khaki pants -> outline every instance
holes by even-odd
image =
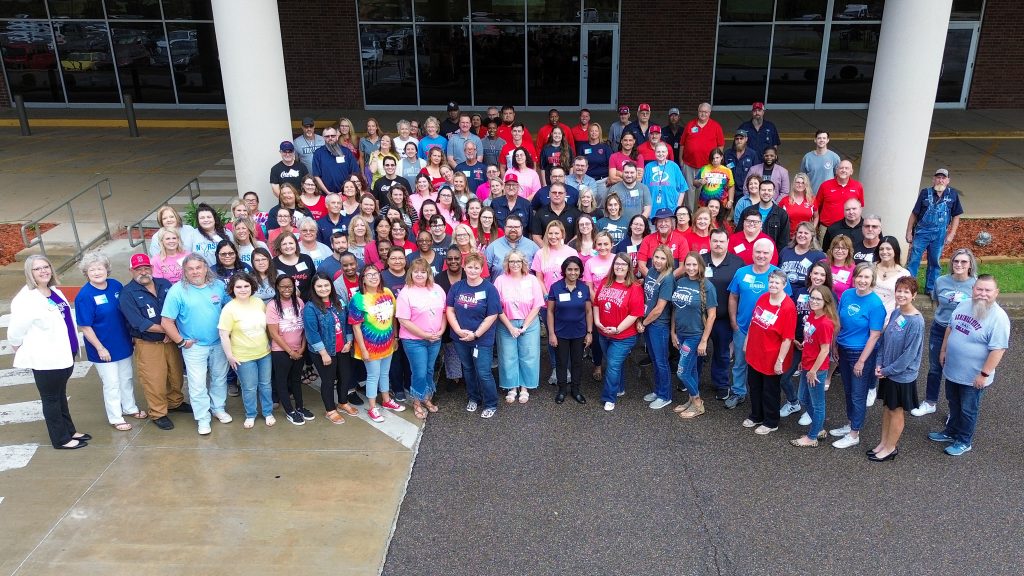
[[[173,343],[152,342],[134,338],[135,348],[134,352],[137,376],[142,385],[149,409],[150,418],[156,419],[167,415],[168,409],[180,406],[185,399],[182,393],[184,366],[180,351]]]

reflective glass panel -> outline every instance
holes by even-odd
[[[529,86],[528,94],[530,106],[566,106],[575,107],[579,105],[580,80],[580,26],[530,26],[528,30]]]
[[[213,20],[212,11],[211,0],[162,0],[164,13],[164,17],[168,20],[176,19],[193,20]]]
[[[108,18],[113,19],[152,19],[159,20],[161,17],[161,13],[159,0],[123,0],[111,1],[107,0],[106,6]]]
[[[584,23],[615,23],[619,22],[619,0],[585,0],[582,18]]]
[[[868,20],[881,20],[884,7],[884,0],[878,0],[866,1],[855,3],[850,3],[837,1],[833,9],[833,20],[838,22],[845,21]]]
[[[417,22],[461,22],[468,21],[468,3],[464,0],[415,0],[415,14]]]
[[[420,105],[429,105],[444,104],[450,101],[471,102],[469,55],[469,37],[467,25],[417,25],[417,44],[419,75]]]
[[[964,21],[979,21],[981,17],[984,0],[953,0],[951,16],[951,20]]]
[[[51,18],[65,18],[78,19],[95,18],[100,19],[104,18],[102,0],[48,0],[48,4]]]
[[[409,22],[412,20],[412,5],[411,0],[358,0],[359,20],[366,21]]]
[[[756,26],[719,26],[714,88],[714,103],[720,105],[739,104],[748,105],[752,102],[764,100],[766,78],[768,71],[768,59],[771,30],[771,25]]]
[[[123,93],[131,94],[136,103],[175,103],[174,91],[171,79],[171,64],[170,53],[161,23],[116,23],[111,23],[111,31],[118,71]],[[192,43],[196,41],[179,39],[172,42],[171,51],[179,53],[179,58],[187,56],[187,51],[180,49],[183,43]]]
[[[65,102],[51,27],[46,21],[4,21],[0,25],[6,32],[0,36],[0,47],[2,51],[8,86],[12,95],[21,94],[26,102]]]
[[[831,30],[828,60],[825,72],[825,79],[822,97],[823,103],[865,103],[869,102],[880,29],[880,25],[834,25]]]
[[[580,9],[582,3],[578,0],[527,0],[527,18],[530,23],[549,22],[554,22],[558,23],[567,22],[580,22],[581,18]]]
[[[64,42],[59,44],[58,53],[69,103],[101,103],[120,102],[120,97],[111,56],[107,25],[101,21],[79,21],[65,22],[55,21],[53,25],[56,33],[63,37]]]
[[[476,105],[501,105],[508,104],[516,106],[525,105],[525,26],[473,25],[472,30],[475,101]]]
[[[772,103],[805,103],[814,102],[816,92],[824,30],[824,25],[781,25],[775,27],[774,42],[771,64],[768,101]]]
[[[961,100],[973,34],[973,29],[954,29],[948,31],[938,85],[936,102],[959,103]]]
[[[34,18],[47,18],[44,0],[0,0],[0,18],[13,18],[17,19]]]
[[[825,19],[827,4],[827,0],[778,0],[776,8],[775,17],[776,21],[798,21],[819,22]]]
[[[471,8],[473,23],[488,22],[523,22],[525,11],[525,0],[471,0]]]
[[[413,106],[417,105],[416,74],[413,41],[413,30],[411,25],[360,25],[360,37],[363,71],[363,82],[366,105],[402,105]]]
[[[224,104],[224,95],[213,23],[167,23],[167,30],[170,54],[178,95],[179,103],[214,104]]]
[[[612,105],[612,67],[614,59],[614,33],[609,30],[588,30],[587,34],[588,60],[588,70],[586,100],[587,105]]]
[[[723,22],[771,22],[773,17],[773,0],[721,0],[720,9],[720,20]]]

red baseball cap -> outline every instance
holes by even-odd
[[[764,103],[762,102],[754,102],[752,105],[752,110],[764,110],[765,108]]]
[[[146,266],[152,266],[150,259],[146,254],[136,254],[131,257],[130,264],[130,269],[135,269],[139,267]]]
[[[510,182],[514,182],[518,184],[518,178],[517,174],[513,173],[510,172],[505,175],[505,180],[503,180],[507,183]]]
[[[651,109],[650,105],[646,103],[639,104],[638,111],[651,111]]]
[[[654,124],[650,126],[649,131],[651,133],[661,133],[662,129],[660,125]]]

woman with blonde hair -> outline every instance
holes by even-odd
[[[805,222],[813,225],[817,215],[814,211],[814,191],[810,189],[811,183],[810,177],[805,172],[799,172],[793,176],[789,194],[780,199],[779,206],[789,215],[791,236],[795,235],[798,225]]]
[[[198,232],[194,227],[184,223],[182,218],[176,209],[168,205],[164,205],[157,209],[156,214],[156,222],[163,228],[169,228],[176,231],[178,235],[180,245],[184,248],[192,245]],[[150,241],[148,252],[151,257],[156,256],[160,251],[160,245],[159,240],[155,234]]]
[[[376,118],[370,116],[366,123],[366,136],[360,139],[358,145],[360,167],[366,169],[369,165],[369,160],[374,152],[381,148],[383,139],[385,135],[380,130],[379,124]]]
[[[440,124],[436,117],[430,116],[425,121],[423,125],[424,133],[419,142],[419,157],[429,161],[429,154],[432,149],[437,148],[442,151],[447,150],[447,138],[439,134],[440,130]]]
[[[352,121],[345,117],[339,119],[338,125],[339,137],[338,143],[351,151],[354,156],[359,157],[359,139],[357,135]]]
[[[399,155],[393,148],[393,140],[391,136],[383,134],[380,138],[377,148],[373,150],[369,153],[365,168],[367,179],[372,187],[376,184],[377,180],[385,175],[383,160],[386,157],[392,157],[397,163],[399,160]],[[368,140],[364,138],[359,141],[361,145]]]
[[[683,384],[689,396],[688,401],[676,407],[675,411],[684,419],[693,419],[705,413],[705,407],[699,392],[700,363],[707,355],[707,346],[717,315],[717,293],[713,285],[706,275],[704,260],[697,251],[690,251],[684,259],[684,274],[677,280],[670,300],[672,329],[670,336],[672,346],[679,351],[680,357],[676,375]]]
[[[529,273],[523,253],[513,248],[506,256],[503,263],[504,273],[495,280],[494,285],[501,299],[502,311],[500,315],[497,330],[499,377],[500,386],[507,391],[506,402],[512,403],[517,400],[524,405],[529,399],[529,391],[538,388],[540,373],[540,324],[538,316],[545,302],[543,287],[537,277]]]
[[[183,248],[180,237],[180,229],[166,227],[158,230],[154,237],[159,247],[159,251],[151,259],[154,278],[164,278],[173,284],[181,280],[183,276],[182,261],[190,253]]]
[[[637,330],[644,338],[647,350],[653,365],[655,389],[644,397],[650,408],[657,410],[670,405],[672,401],[671,376],[669,370],[669,339],[671,313],[667,308],[672,296],[675,286],[674,278],[672,273],[675,267],[672,251],[666,246],[658,246],[652,254],[652,265],[642,283],[645,304],[643,316],[636,323]]]
[[[452,236],[452,244],[448,250],[449,253],[459,253],[464,267],[466,256],[471,253],[482,254],[482,251],[477,247],[476,240],[471,227],[466,224],[459,224],[455,226]],[[490,273],[486,265],[481,273],[481,277],[488,278]]]
[[[256,239],[256,231],[257,227],[254,221],[247,216],[245,217],[237,218],[233,223],[232,229],[234,234],[235,244],[237,248],[240,262],[251,266],[252,254],[254,249],[258,248],[262,248],[266,249],[267,245],[263,242]]]

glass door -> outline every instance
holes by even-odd
[[[975,22],[951,22],[947,35],[938,85],[936,99],[936,106],[946,108],[966,108],[979,32],[979,24]]]
[[[619,42],[618,25],[585,24],[582,28],[582,40],[580,46],[580,69],[581,73],[580,90],[580,98],[581,106],[597,109],[610,109],[615,106],[617,98]]]

